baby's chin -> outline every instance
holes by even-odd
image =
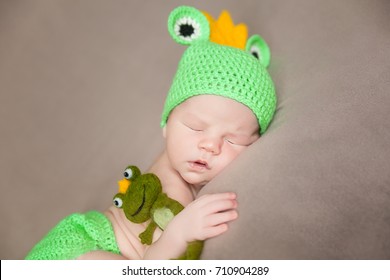
[[[185,174],[181,174],[181,175],[183,179],[187,184],[193,188],[198,191],[210,181],[202,176],[198,175],[200,174],[188,173],[183,173]]]

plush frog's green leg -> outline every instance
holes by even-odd
[[[183,206],[177,201],[170,198],[164,193],[160,193],[157,198],[152,207],[150,213],[151,221],[146,230],[139,235],[141,240],[142,244],[146,244],[150,245],[152,243],[153,237],[154,232],[157,226],[164,230],[169,222],[173,219],[173,217],[183,209]]]
[[[192,260],[200,259],[200,257],[203,247],[204,241],[194,241],[190,243],[189,242],[186,252],[187,258],[185,259]]]
[[[142,244],[146,244],[149,245],[152,243],[153,237],[154,232],[157,226],[157,224],[152,220],[144,232],[142,232],[139,236],[140,239]]]
[[[179,260],[195,260],[200,259],[200,256],[202,252],[204,241],[195,241],[188,243],[188,245],[185,253],[181,255],[178,259]]]

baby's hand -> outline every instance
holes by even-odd
[[[200,197],[189,204],[171,221],[165,231],[166,233],[173,234],[176,241],[180,243],[180,241],[188,243],[197,240],[204,240],[222,234],[228,229],[227,222],[231,221],[237,218],[239,213],[235,210],[237,207],[236,194],[232,193],[220,193],[216,194],[207,194]]]

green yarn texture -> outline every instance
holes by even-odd
[[[255,57],[246,51],[231,47],[221,45],[207,41],[201,41],[193,44],[186,49],[179,63],[178,69],[174,78],[165,103],[162,115],[161,127],[164,127],[171,111],[177,106],[189,98],[197,95],[210,94],[231,98],[249,107],[257,117],[260,127],[260,133],[262,134],[267,130],[268,126],[272,119],[275,111],[277,102],[274,85],[271,78],[266,69]]]
[[[118,254],[120,253],[111,223],[105,215],[96,211],[91,211],[84,214],[75,213],[65,218],[58,224],[38,243],[33,248],[26,257],[27,260],[68,260],[75,259],[81,255],[94,250],[102,250]]]

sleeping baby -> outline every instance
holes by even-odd
[[[68,216],[55,227],[31,250],[25,259],[176,259],[185,252],[189,243],[215,237],[227,231],[229,223],[238,217],[236,195],[232,192],[209,194],[198,197],[199,191],[237,157],[264,134],[273,117],[277,102],[273,83],[266,69],[270,60],[270,51],[264,40],[259,35],[253,35],[248,39],[247,28],[244,24],[234,25],[228,12],[223,11],[217,21],[209,15],[192,7],[182,6],[172,10],[168,20],[168,30],[173,39],[177,42],[188,46],[181,59],[174,79],[166,99],[161,122],[163,136],[165,140],[165,148],[146,172],[155,175],[161,184],[163,193],[185,207],[173,217],[162,231],[158,226],[154,231],[151,244],[142,243],[139,236],[149,227],[150,221],[136,223],[129,220],[127,216],[138,215],[146,202],[145,192],[140,195],[142,203],[132,214],[125,213],[123,208],[113,204],[104,213],[93,211],[82,214],[78,213]],[[131,177],[141,172],[134,169],[126,169],[125,176]],[[128,185],[119,190],[124,194],[127,189],[133,187]]]

